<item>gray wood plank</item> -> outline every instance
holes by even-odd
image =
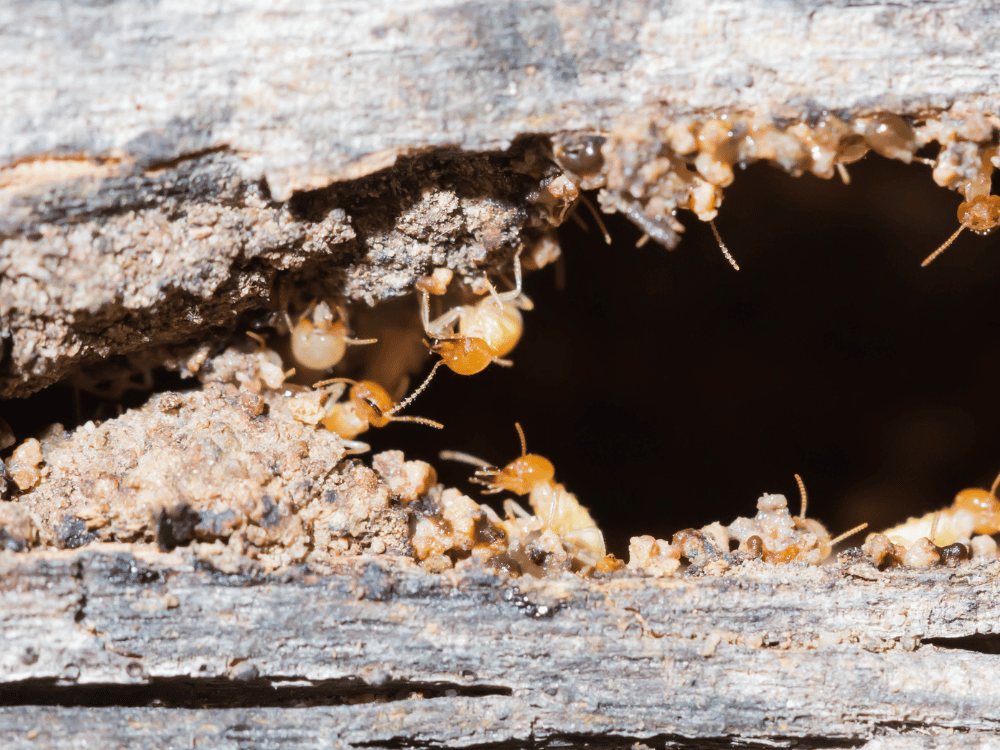
[[[333,727],[345,743],[481,745],[515,740],[605,742],[618,738],[663,742],[672,737],[770,739],[860,743],[884,733],[960,730],[992,734],[1000,721],[997,582],[1000,563],[923,571],[877,571],[861,564],[820,568],[747,564],[722,577],[505,580],[485,571],[431,576],[396,558],[347,561],[342,573],[323,577],[299,570],[278,577],[212,572],[187,553],[133,555],[109,549],[6,557],[1,609],[6,642],[0,677],[5,720],[25,731],[23,701],[72,706],[64,718],[96,711],[113,725],[138,703],[162,704],[149,718],[176,712],[169,731],[183,733],[194,715],[231,725],[247,712],[261,710],[266,725],[290,731],[289,704],[312,705],[310,730],[287,746],[309,747]]]

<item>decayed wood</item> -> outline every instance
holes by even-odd
[[[26,395],[59,379],[84,362],[231,329],[244,311],[278,307],[282,280],[317,276],[350,299],[373,302],[408,292],[417,276],[440,264],[470,275],[478,266],[506,262],[526,233],[549,225],[532,200],[541,178],[521,162],[535,147],[518,136],[606,130],[631,113],[656,108],[669,115],[755,108],[794,118],[829,109],[851,114],[886,109],[915,116],[941,110],[997,112],[998,14],[969,2],[784,4],[712,1],[666,7],[644,0],[596,7],[584,2],[240,3],[68,3],[7,1],[0,16],[0,396]],[[280,577],[219,573],[182,551],[162,556],[107,548],[0,556],[0,735],[11,745],[278,747],[592,744],[600,746],[786,739],[801,746],[952,747],[997,740],[997,563],[925,572],[877,571],[864,563],[824,569],[746,565],[720,578],[506,581],[487,572],[431,576],[397,559],[369,558],[323,578],[299,569]]]
[[[0,280],[0,397],[28,395],[92,361],[233,328],[240,312],[281,306],[276,284],[285,276],[315,278],[320,267],[330,292],[370,302],[405,293],[418,275],[439,264],[469,275],[477,265],[506,262],[529,226],[548,223],[533,215],[531,180],[519,173],[517,148],[509,157],[470,158],[472,151],[508,149],[520,136],[606,129],[638,111],[655,107],[667,116],[724,110],[761,110],[792,119],[827,110],[856,114],[884,109],[917,115],[950,107],[995,113],[1000,97],[994,85],[1000,54],[993,43],[1000,22],[991,10],[967,1],[810,5],[712,1],[668,6],[644,0],[594,6],[585,2],[456,2],[273,3],[260,0],[214,7],[192,2],[102,4],[8,1],[0,6]],[[296,202],[293,195],[391,168],[382,181],[357,183]],[[441,165],[427,151],[457,146],[465,155]]]
[[[622,1],[599,7],[580,1],[459,3],[448,0],[395,2],[246,2],[218,7],[182,0],[151,5],[130,0],[104,5],[8,0],[0,11],[4,35],[0,163],[54,154],[108,156],[162,162],[221,145],[245,156],[255,172],[265,174],[274,197],[284,201],[297,189],[321,186],[390,165],[396,153],[456,144],[467,150],[502,149],[524,133],[608,129],[618,116],[659,100],[678,110],[772,107],[800,114],[803,108],[942,108],[959,99],[993,112],[1000,103],[994,80],[1000,53],[993,43],[998,23],[994,10],[969,1],[855,4],[846,0],[819,5],[713,1],[666,6],[646,0]]]
[[[720,577],[565,579],[509,581],[485,571],[432,576],[397,558],[346,559],[341,571],[325,578],[300,569],[275,578],[253,573],[224,574],[186,554],[134,556],[124,547],[94,551],[4,556],[0,615],[5,642],[0,667],[0,730],[58,745],[75,736],[95,742],[229,741],[252,747],[318,747],[335,737],[343,746],[478,745],[511,742],[540,747],[562,740],[608,746],[677,741],[785,738],[801,746],[855,746],[867,741],[971,730],[975,737],[994,737],[1000,710],[994,648],[1000,625],[998,562],[927,571],[876,570],[867,562],[825,568],[748,563]],[[22,706],[42,698],[62,709]],[[150,710],[134,706],[159,699]]]

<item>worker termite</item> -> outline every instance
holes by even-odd
[[[868,526],[867,521],[835,537],[831,538],[825,526],[815,519],[808,519],[806,515],[808,498],[804,483],[799,474],[793,474],[800,490],[800,515],[792,518],[796,528],[809,532],[817,537],[821,559],[828,557],[836,544],[863,530]]]
[[[554,465],[541,455],[527,453],[524,433],[519,423],[515,423],[521,442],[521,456],[502,468],[498,468],[479,458],[461,452],[445,451],[440,454],[442,459],[460,461],[480,468],[471,480],[486,487],[483,494],[495,494],[506,490],[518,495],[528,495],[530,505],[544,527],[559,536],[572,558],[584,566],[594,566],[606,556],[604,537],[586,508],[581,505],[573,494],[554,481]],[[509,499],[503,503],[509,517],[531,518],[530,514],[517,502]]]
[[[399,403],[394,403],[386,390],[373,381],[357,381],[347,378],[335,378],[314,383],[314,388],[321,389],[334,384],[350,385],[347,400],[339,400],[342,390],[338,393],[330,393],[331,397],[318,419],[319,423],[345,440],[353,452],[364,452],[368,450],[367,444],[354,441],[355,437],[373,427],[383,427],[392,422],[413,422],[441,429],[443,425],[427,418],[408,416],[396,416],[397,412],[410,403],[426,386],[427,380],[408,397]]]
[[[341,304],[333,308],[324,301],[313,302],[298,318],[294,326],[286,312],[286,319],[290,330],[292,355],[303,368],[319,371],[327,370],[343,360],[347,345],[361,345],[377,343],[377,339],[354,339],[349,337],[346,312]]]
[[[753,518],[739,518],[728,527],[728,534],[740,542],[743,547],[755,557],[762,557],[765,562],[775,563],[797,561],[818,564],[827,557],[838,542],[867,527],[865,523],[845,533],[833,538],[822,524],[806,517],[807,496],[804,484],[796,473],[801,496],[800,516],[790,516],[784,496],[767,494],[758,499],[758,514]]]
[[[967,228],[978,234],[987,235],[1000,226],[1000,196],[994,195],[980,195],[960,204],[957,213],[960,226],[942,245],[925,259],[921,265],[926,266],[930,263],[952,244],[962,231]]]
[[[881,533],[895,543],[908,549],[921,538],[926,538],[935,544],[946,547],[956,542],[967,541],[975,534],[990,535],[1000,532],[1000,503],[995,494],[1000,481],[999,475],[989,491],[982,489],[966,489],[958,493],[953,504],[948,508],[911,519],[904,523],[886,530]]]
[[[421,290],[421,315],[425,332],[432,341],[431,351],[441,357],[431,374],[443,363],[457,374],[468,375],[479,373],[492,363],[510,367],[512,363],[504,358],[517,344],[523,332],[522,310],[532,310],[533,304],[522,292],[522,272],[518,253],[514,258],[515,289],[500,293],[486,280],[489,296],[476,303],[456,306],[431,322],[428,286]]]

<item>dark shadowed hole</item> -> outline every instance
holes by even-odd
[[[999,238],[967,234],[926,269],[919,263],[957,228],[958,195],[934,185],[928,168],[871,157],[851,166],[852,184],[789,175],[762,164],[741,172],[727,192],[717,225],[742,271],[729,267],[707,226],[685,211],[679,216],[689,229],[674,252],[650,243],[636,250],[639,231],[619,216],[606,217],[615,245],[606,248],[599,233],[567,223],[562,231],[567,288],[556,290],[553,268],[530,275],[525,284],[536,308],[525,316],[526,334],[512,356],[516,367],[463,378],[446,371],[408,411],[445,422],[442,433],[398,424],[370,436],[374,451],[398,446],[414,457],[432,460],[440,448],[462,450],[502,464],[520,452],[513,422],[522,422],[530,450],[551,458],[561,481],[591,508],[614,553],[625,556],[629,537],[643,532],[667,538],[676,530],[755,513],[755,500],[764,492],[784,493],[797,513],[799,494],[792,474],[802,474],[810,494],[809,514],[825,522],[834,535],[865,520],[877,529],[944,506],[965,486],[988,486],[1000,468],[1000,394],[993,374],[1000,368],[999,311],[992,292],[1000,272]],[[437,463],[442,481],[475,491],[466,466]]]
[[[58,684],[55,680],[43,679],[9,683],[0,688],[0,706],[21,705],[44,705],[98,707],[122,706],[127,707],[154,706],[174,708],[293,707],[340,705],[351,703],[386,702],[415,698],[470,697],[512,694],[510,688],[484,685],[460,685],[448,683],[424,683],[390,682],[374,687],[358,679],[314,681],[280,678],[224,679],[159,678],[149,682],[129,685],[113,684]],[[141,674],[141,667],[137,661],[133,663]]]
[[[930,638],[921,640],[922,645],[932,645],[940,648],[955,649],[985,654],[994,655],[1000,654],[1000,634],[975,634],[967,636],[957,637]]]

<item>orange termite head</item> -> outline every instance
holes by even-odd
[[[998,476],[989,492],[982,489],[967,489],[958,493],[954,504],[955,510],[964,510],[973,514],[975,518],[974,533],[979,534],[993,534],[1000,531],[1000,504],[995,495],[996,488],[1000,480],[1000,476]]]
[[[988,234],[1000,225],[1000,196],[993,195],[978,196],[969,202],[964,202],[960,205],[957,213],[960,223],[979,234]]]
[[[333,312],[325,302],[320,302],[309,312],[302,315],[291,331],[291,343],[293,355],[297,362],[309,369],[320,370],[327,369],[340,362],[346,351],[347,328],[342,319],[334,316]]]
[[[515,423],[521,443],[521,456],[500,469],[468,455],[448,452],[447,457],[483,466],[472,481],[486,486],[485,494],[494,494],[505,490],[521,495],[529,493],[538,485],[552,482],[555,472],[554,467],[550,461],[539,455],[527,453],[524,433],[519,423]]]
[[[388,414],[393,409],[394,403],[387,391],[375,382],[366,380],[358,382],[351,387],[350,394],[350,400],[355,404],[355,408],[360,415],[367,420],[372,427],[384,427],[392,420]]]
[[[967,228],[979,234],[988,234],[1000,226],[1000,196],[993,195],[977,196],[970,201],[961,203],[957,212],[957,217],[960,223],[959,229],[943,244],[922,262],[922,266],[926,266],[951,245],[961,232]]]
[[[513,461],[497,472],[492,479],[491,483],[494,487],[512,492],[519,495],[529,494],[536,485],[550,483],[554,478],[555,470],[553,465],[548,459],[536,454],[527,454]]]
[[[443,425],[430,419],[408,416],[395,416],[396,412],[408,404],[425,387],[430,378],[415,392],[403,402],[396,404],[382,386],[370,380],[356,381],[346,378],[336,378],[317,382],[313,387],[322,387],[334,383],[351,383],[351,388],[348,399],[330,404],[327,408],[327,413],[320,421],[328,429],[349,440],[366,431],[371,427],[384,427],[393,421],[414,422],[441,429]]]
[[[495,359],[495,355],[484,340],[479,338],[463,336],[463,337],[443,339],[435,342],[431,347],[432,352],[439,355],[446,366],[459,375],[471,375],[481,372]]]

